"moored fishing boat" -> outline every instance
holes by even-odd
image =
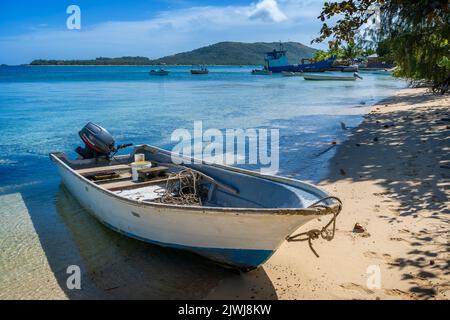
[[[265,69],[255,69],[251,71],[252,75],[272,75],[272,71]]]
[[[117,151],[128,145],[115,146],[115,142],[106,130],[90,122],[79,134],[87,146],[76,149],[83,159],[69,160],[64,153],[54,152],[49,157],[56,163],[62,182],[82,206],[108,227],[127,236],[153,244],[191,251],[223,264],[246,271],[253,269],[264,263],[293,232],[310,220],[332,214],[332,220],[321,231],[315,230],[290,237],[294,241],[300,236],[307,237],[302,240],[310,240],[321,235],[330,241],[334,233],[335,219],[341,208],[341,204],[326,192],[313,185],[293,179],[264,175],[255,172],[217,164],[201,163],[184,158],[187,163],[181,166],[172,161],[181,157],[164,150],[147,145],[136,146],[131,154],[123,156],[113,156]],[[152,166],[138,172],[141,180],[133,178],[136,157]],[[329,234],[326,229],[331,225],[334,229]]]
[[[335,60],[334,56],[329,59],[316,62],[313,62],[309,59],[302,59],[300,64],[289,64],[287,53],[280,42],[280,49],[278,50],[275,49],[265,54],[265,69],[269,70],[275,73],[279,73],[284,71],[289,72],[323,72],[331,68]],[[304,63],[308,61],[311,63]]]
[[[169,75],[170,72],[166,70],[162,69],[158,69],[160,70],[152,70],[148,73],[151,75],[161,76],[165,76]]]
[[[354,81],[357,79],[363,79],[358,74],[354,73],[353,76],[345,76],[325,75],[319,75],[313,74],[303,75],[304,79],[307,80],[323,80],[342,81]]]
[[[205,67],[207,66],[201,66],[200,68],[196,69],[191,69],[191,74],[196,75],[200,75],[209,74],[209,70]]]

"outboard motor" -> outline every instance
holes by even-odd
[[[121,149],[131,146],[133,144],[125,144],[115,147],[115,141],[112,136],[107,130],[100,126],[91,122],[84,126],[82,130],[79,131],[79,135],[85,144],[85,148],[77,147],[75,151],[84,159],[90,159],[103,157],[107,159],[113,156]]]

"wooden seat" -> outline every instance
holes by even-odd
[[[135,182],[130,180],[126,181],[121,181],[109,183],[101,184],[100,186],[105,189],[112,191],[124,190],[129,189],[134,189],[152,185],[163,184],[164,184],[168,181],[179,180],[179,177],[173,177],[169,178],[168,177],[164,178],[156,178],[152,180],[141,182]]]
[[[159,176],[163,176],[168,171],[168,167],[162,166],[156,166],[158,167],[154,167],[141,169],[138,170],[139,180],[145,181],[148,180],[155,178]]]
[[[96,184],[105,184],[114,182],[125,181],[130,180],[132,176],[131,172],[120,172],[120,173],[117,178],[114,178],[102,180],[98,180],[92,179],[94,180]],[[91,178],[90,176],[89,178]],[[95,176],[94,177],[95,179]]]
[[[83,169],[76,170],[77,173],[84,176],[92,175],[96,175],[107,172],[130,170],[131,168],[130,166],[126,164],[121,164],[123,165],[106,166],[102,167],[95,167]]]

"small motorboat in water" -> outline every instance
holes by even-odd
[[[307,80],[331,80],[350,81],[354,81],[357,79],[362,79],[360,80],[364,79],[361,77],[356,73],[354,73],[353,76],[345,76],[325,75],[321,75],[313,74],[303,75],[304,79]]]
[[[355,64],[353,65],[340,65],[331,67],[328,71],[332,71],[349,72],[347,73],[354,72],[352,73],[360,71],[359,70],[359,66]]]
[[[198,69],[191,69],[191,74],[196,75],[202,75],[209,74],[209,70],[205,67],[207,66],[202,66]]]
[[[222,165],[194,161],[186,157],[183,166],[172,159],[181,159],[179,155],[148,145],[137,145],[129,155],[116,156],[117,151],[131,145],[115,145],[115,141],[105,129],[89,122],[79,133],[86,146],[75,149],[80,159],[69,160],[64,153],[54,152],[49,155],[56,165],[63,183],[80,204],[106,226],[126,236],[156,245],[191,251],[225,265],[245,271],[253,269],[264,263],[293,232],[311,220],[332,214],[332,220],[321,230],[314,230],[289,237],[293,241],[299,241],[298,237],[303,236],[303,240],[310,240],[322,236],[330,241],[334,234],[336,217],[341,209],[340,201],[314,185],[296,180],[277,176],[265,175],[255,172]],[[151,165],[138,171],[139,180],[134,177],[137,160]],[[329,226],[333,231],[326,230]]]
[[[302,72],[296,72],[282,71],[282,75],[285,77],[293,77],[302,76],[305,74]]]
[[[270,71],[266,69],[255,69],[250,72],[254,75],[272,75],[272,71]]]
[[[169,75],[169,71],[162,69],[158,69],[160,70],[152,70],[148,73],[151,75],[160,76],[165,76]]]

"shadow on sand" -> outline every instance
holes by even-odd
[[[411,282],[410,292],[421,298],[427,298],[436,295],[436,289],[429,285],[429,280],[438,277],[447,278],[450,274],[450,262],[447,258],[450,251],[448,226],[450,222],[449,190],[448,185],[450,174],[450,110],[446,108],[434,109],[423,106],[418,111],[398,111],[391,113],[370,114],[366,116],[365,126],[356,130],[351,138],[339,148],[331,161],[332,169],[330,183],[345,179],[351,181],[374,181],[388,191],[381,194],[385,202],[398,201],[401,205],[391,213],[384,213],[377,216],[394,225],[403,219],[414,218],[424,227],[417,231],[401,230],[400,237],[390,239],[394,241],[407,241],[411,247],[408,256],[395,259],[390,265],[391,268],[407,269],[415,269],[414,276],[405,272],[402,279]],[[422,102],[432,102],[440,97],[427,95],[406,97],[399,96],[385,103],[416,104]]]

